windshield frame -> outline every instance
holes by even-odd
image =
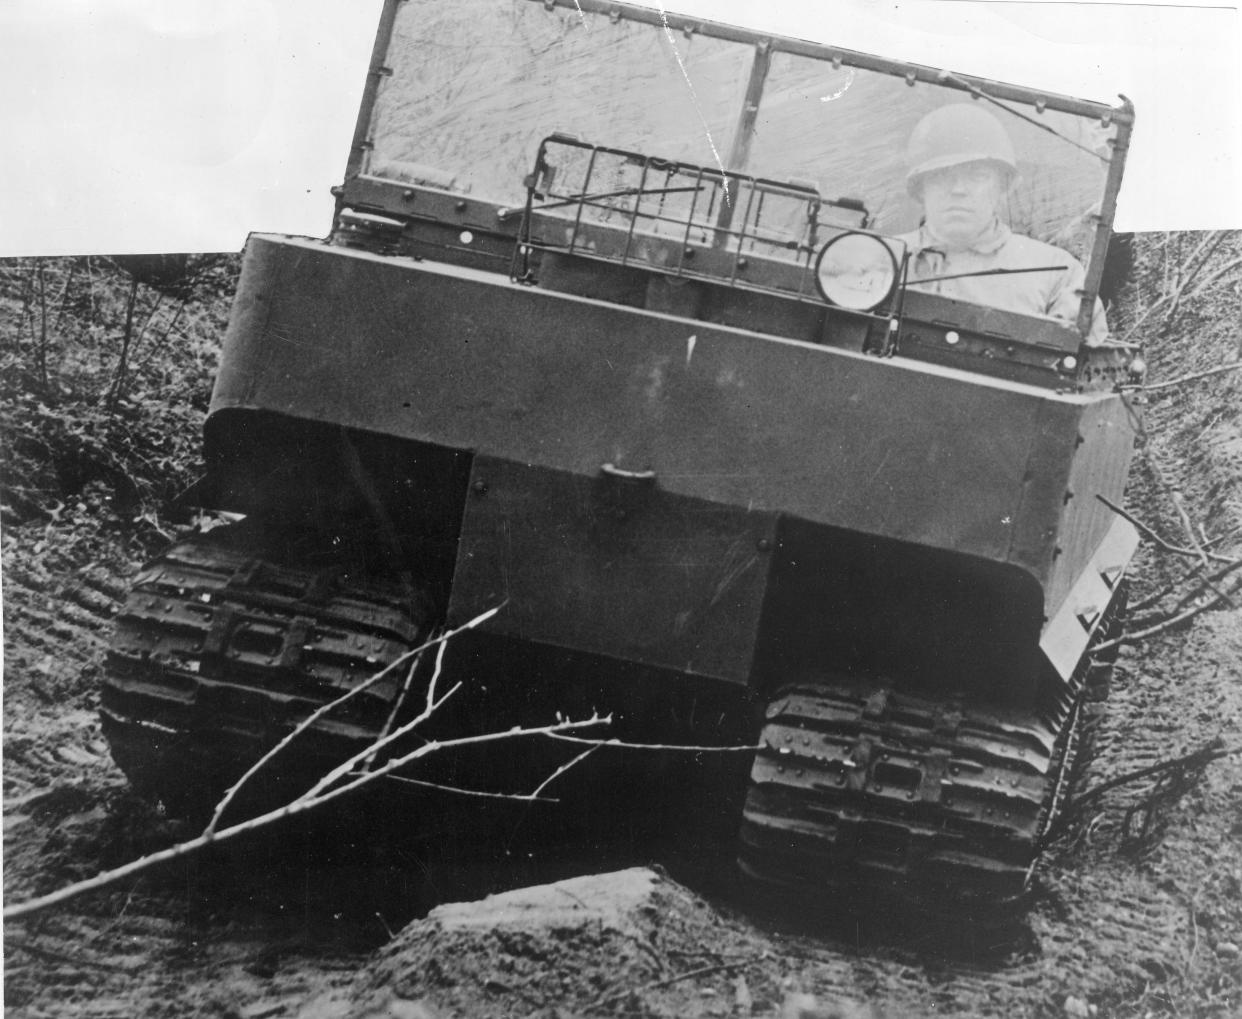
[[[991,101],[1023,103],[1068,114],[1095,119],[1115,130],[1099,211],[1092,215],[1090,254],[1085,263],[1085,279],[1075,329],[1082,340],[1090,329],[1102,276],[1134,119],[1133,107],[1126,97],[1116,106],[945,69],[865,53],[838,46],[753,30],[695,17],[608,0],[528,0],[550,9],[558,8],[653,26],[668,32],[708,37],[753,47],[753,58],[732,146],[722,169],[745,174],[754,130],[772,57],[778,52],[825,62],[834,68],[849,67],[903,78],[911,87],[923,83]],[[385,0],[346,169],[346,182],[366,174],[372,147],[371,130],[381,80],[392,73],[386,62],[398,11],[405,0]]]

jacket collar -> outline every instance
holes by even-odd
[[[994,219],[992,225],[966,249],[951,249],[955,253],[963,251],[981,255],[993,255],[1003,247],[1011,235],[1009,227],[998,219]],[[950,248],[932,232],[927,225],[923,224],[919,228],[917,240],[917,252],[932,251],[941,254],[949,254]]]

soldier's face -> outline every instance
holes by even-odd
[[[922,196],[927,226],[938,238],[951,245],[965,247],[978,238],[991,226],[1006,190],[1006,181],[1000,170],[990,164],[978,162],[949,167],[926,174],[922,181]]]

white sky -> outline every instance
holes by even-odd
[[[332,212],[328,189],[342,177],[381,0],[2,0],[0,15],[0,254],[239,250],[249,230],[325,235]],[[1236,7],[962,0],[667,0],[669,9],[1108,102],[1124,92],[1137,107],[1137,125],[1116,225],[1121,230],[1242,228],[1242,22]]]

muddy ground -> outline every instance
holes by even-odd
[[[1144,779],[1086,801],[1041,861],[1030,908],[1018,927],[999,933],[970,924],[830,917],[816,921],[756,911],[739,897],[722,855],[664,858],[668,872],[622,870],[648,861],[642,845],[596,846],[570,856],[445,860],[396,847],[367,852],[329,819],[178,863],[5,927],[4,988],[6,1015],[71,1017],[468,1016],[695,1016],[792,1014],[798,993],[865,1015],[1230,1016],[1242,1013],[1242,760],[1235,753],[1178,776]],[[0,290],[0,382],[3,386],[4,898],[9,905],[170,844],[187,833],[132,796],[108,754],[96,719],[97,684],[110,624],[131,572],[174,530],[164,511],[175,489],[193,478],[196,436],[236,262],[201,264],[198,278],[179,288],[158,279],[137,283],[110,262],[4,264]],[[1222,603],[1122,650],[1107,715],[1077,792],[1222,740],[1227,748],[1242,747],[1242,614]],[[1187,544],[1176,502],[1214,554],[1242,555],[1242,375],[1217,375],[1150,392],[1128,503],[1172,544]],[[1152,384],[1236,361],[1242,353],[1242,234],[1139,236],[1134,271],[1111,314],[1116,332],[1146,342]],[[1145,542],[1133,577],[1134,633],[1180,610],[1194,562]],[[468,909],[433,905],[592,872],[617,873]],[[1217,585],[1239,599],[1237,573]]]

